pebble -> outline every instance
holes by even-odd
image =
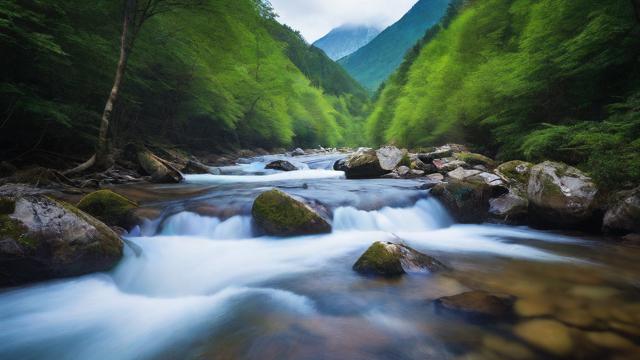
[[[500,358],[504,358],[518,360],[523,359],[530,359],[535,357],[532,351],[525,346],[516,342],[508,340],[498,336],[492,335],[486,335],[483,339],[483,343],[484,347],[500,355]]]
[[[586,311],[581,309],[568,309],[564,310],[557,315],[557,318],[561,321],[567,324],[578,327],[588,327],[594,324],[595,320],[593,316]]]
[[[586,335],[589,340],[594,344],[603,347],[614,349],[622,349],[622,350],[634,348],[635,344],[629,340],[623,337],[612,332],[588,332]]]
[[[534,317],[546,315],[553,313],[553,306],[547,302],[541,299],[527,298],[529,299],[521,299],[516,302],[515,307],[516,312],[519,316],[526,317]]]
[[[559,356],[566,356],[570,354],[573,348],[573,342],[571,337],[569,328],[561,323],[553,320],[530,320],[516,325],[514,330],[515,334],[533,346],[552,354]]]

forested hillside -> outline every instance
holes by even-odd
[[[363,117],[368,100],[364,92],[343,70],[320,51],[305,44],[299,35],[277,23],[270,8],[260,0],[207,0],[196,2],[197,6],[179,7],[150,18],[137,36],[110,126],[110,139],[117,145],[134,139],[169,143],[189,149],[204,149],[212,152],[239,147],[259,147],[337,145],[354,138],[346,136],[348,131],[357,131],[358,119]],[[17,163],[31,161],[52,163],[79,160],[93,151],[102,111],[113,82],[122,27],[122,1],[77,2],[73,1],[2,0],[0,8],[0,65],[3,69],[0,81],[0,149],[3,158]]]
[[[451,141],[473,144],[480,150],[496,154],[502,159],[521,158],[531,160],[554,159],[576,164],[591,171],[600,182],[612,182],[619,178],[640,181],[640,20],[637,2],[622,0],[599,1],[529,0],[481,0],[456,3],[442,23],[429,31],[419,46],[407,55],[405,62],[389,81],[378,96],[375,108],[368,120],[367,131],[372,142],[379,143],[390,142],[409,147],[425,146]]]
[[[397,68],[402,63],[405,53],[415,45],[417,41],[421,39],[425,31],[437,23],[443,15],[450,0],[420,0],[398,21],[386,29],[369,43],[352,54],[338,61],[356,80],[371,92],[375,92],[378,88]]]

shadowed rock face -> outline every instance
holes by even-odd
[[[405,245],[386,242],[376,242],[360,257],[354,265],[353,269],[360,274],[367,275],[387,277],[395,277],[400,276],[406,273],[428,273],[440,271],[446,269],[446,266],[434,258],[419,252]]]
[[[633,232],[640,233],[640,187],[633,190],[622,192],[616,195],[616,199],[604,216],[603,226],[605,231],[617,233],[628,233]]]
[[[573,226],[583,224],[592,220],[595,210],[595,202],[598,191],[592,179],[577,169],[562,163],[547,161],[532,167],[528,184],[527,193],[534,220],[539,223],[560,226]]]
[[[491,187],[482,181],[460,181],[451,179],[447,182],[438,184],[432,189],[431,194],[439,200],[447,209],[457,221],[465,223],[477,223],[486,220],[488,216],[489,206],[489,201],[492,196],[492,191]]]
[[[252,211],[253,218],[256,224],[265,234],[276,236],[291,236],[327,233],[331,232],[331,226],[327,220],[322,217],[319,213],[306,204],[281,191],[275,189],[263,193],[257,197],[253,204]]]
[[[390,172],[390,171],[382,168],[377,154],[375,150],[368,148],[361,148],[349,157],[342,165],[340,169],[344,171],[347,178],[352,179],[356,179],[377,178]]]
[[[3,204],[13,200],[13,209],[4,205],[0,220],[0,286],[15,285],[28,282],[60,277],[77,276],[93,272],[109,270],[121,259],[123,251],[123,244],[118,235],[101,222],[71,205],[60,202],[43,195],[29,195],[14,200],[5,198]]]

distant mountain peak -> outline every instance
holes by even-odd
[[[344,24],[332,30],[325,36],[313,43],[313,45],[321,49],[333,60],[337,60],[351,54],[367,44],[379,34],[381,30],[380,28],[373,26],[353,24]]]

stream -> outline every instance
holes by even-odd
[[[518,326],[529,316],[561,323],[569,336],[558,336],[558,356],[590,359],[637,358],[640,347],[640,249],[589,236],[491,224],[457,225],[438,202],[430,197],[422,180],[346,180],[343,173],[331,170],[333,163],[344,155],[330,154],[286,158],[303,170],[284,173],[263,168],[269,161],[286,157],[273,155],[249,159],[236,166],[224,168],[222,175],[187,175],[185,183],[176,185],[134,185],[117,188],[159,217],[131,230],[123,261],[111,272],[35,284],[0,292],[0,359],[452,359],[549,358],[550,354],[529,339],[531,335]],[[289,238],[255,236],[250,213],[252,202],[258,194],[273,187],[324,204],[333,214],[332,234]],[[398,240],[447,264],[453,270],[431,275],[410,275],[391,280],[362,277],[350,269],[357,259],[373,242]],[[434,309],[433,300],[471,290],[484,290],[517,296],[516,310],[522,315],[514,321],[482,323]]]

